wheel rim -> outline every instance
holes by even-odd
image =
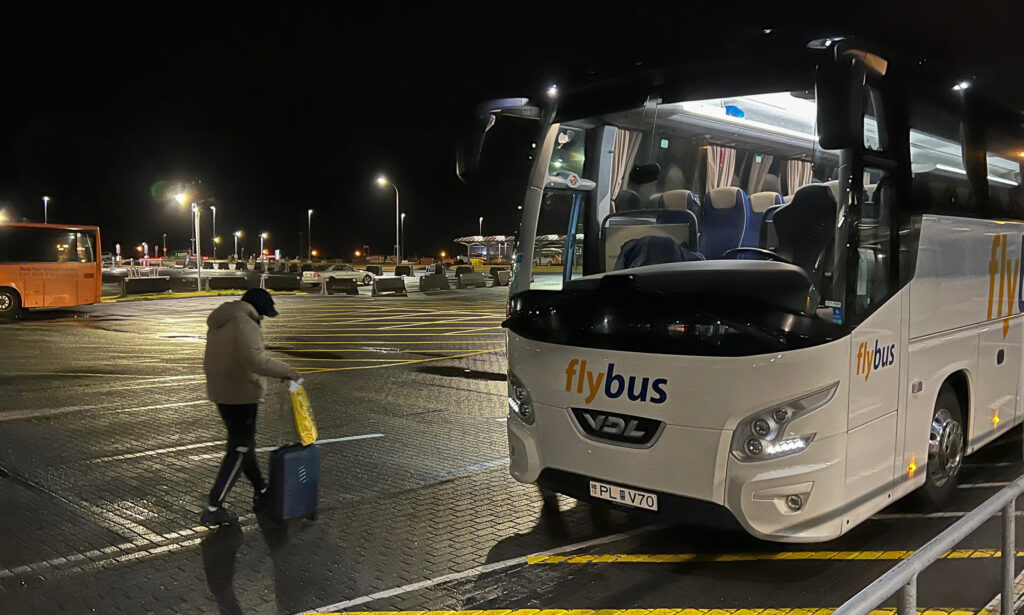
[[[0,293],[0,312],[7,312],[11,310],[13,305],[13,300],[11,296],[7,293]]]
[[[365,276],[363,280],[364,284],[367,285],[371,284],[371,280],[370,276]]]
[[[938,487],[944,486],[948,481],[956,476],[960,468],[963,456],[963,432],[961,424],[955,420],[947,409],[942,408],[937,411],[933,418],[929,438],[928,476],[931,483]]]

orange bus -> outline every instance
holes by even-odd
[[[102,284],[100,235],[99,228],[94,226],[62,225],[0,222],[0,317],[15,318],[26,308],[68,307],[100,302]]]

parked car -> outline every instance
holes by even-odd
[[[306,283],[320,283],[325,279],[332,280],[351,279],[356,281],[365,285],[370,285],[373,281],[374,275],[368,271],[357,269],[350,265],[344,264],[337,264],[333,265],[314,265],[311,270],[302,271],[302,281]]]

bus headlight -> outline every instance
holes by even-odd
[[[519,420],[528,425],[532,425],[535,420],[535,415],[532,400],[528,389],[513,373],[508,372],[508,402],[510,413],[515,415]]]
[[[777,458],[797,453],[805,449],[817,434],[802,434],[794,432],[789,429],[793,421],[822,407],[831,401],[837,391],[839,382],[837,382],[802,397],[767,409],[745,419],[738,424],[734,433],[731,447],[733,456],[741,461],[750,462]]]

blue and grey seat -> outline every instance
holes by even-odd
[[[742,189],[734,187],[723,187],[710,190],[705,197],[701,209],[700,228],[701,232],[700,243],[700,252],[708,259],[720,258],[724,252],[744,245],[750,214],[750,206],[748,197]]]
[[[782,195],[773,191],[762,191],[749,196],[751,211],[750,221],[748,225],[747,236],[744,245],[755,247],[768,248],[776,242],[771,240],[775,237],[771,228],[773,215],[785,202]]]

